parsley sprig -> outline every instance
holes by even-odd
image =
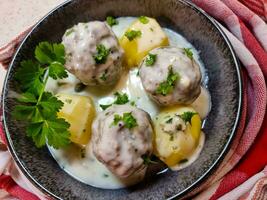
[[[179,79],[179,75],[178,73],[174,73],[172,67],[173,66],[169,66],[168,77],[167,75],[167,80],[160,83],[156,90],[156,94],[160,94],[164,96],[165,96],[171,92],[172,92],[173,89],[177,80]]]
[[[116,96],[116,99],[113,103],[109,104],[104,105],[106,104],[101,104],[99,105],[103,110],[107,110],[106,109],[114,104],[121,105],[128,103],[129,101],[128,95],[125,93],[121,93],[117,92],[113,94]]]
[[[37,147],[43,147],[47,141],[49,145],[58,148],[62,147],[70,143],[69,138],[70,134],[68,130],[70,124],[63,119],[57,117],[57,112],[63,107],[63,102],[58,99],[51,93],[45,91],[45,88],[48,78],[59,79],[66,78],[68,75],[64,68],[65,60],[65,50],[63,45],[55,43],[51,44],[47,42],[41,42],[35,49],[35,56],[36,60],[25,60],[21,62],[21,66],[15,75],[15,77],[18,82],[23,93],[17,99],[20,105],[16,105],[12,113],[16,120],[22,120],[27,122],[26,135],[32,139]]]
[[[129,129],[133,128],[133,127],[137,126],[137,122],[135,118],[133,116],[131,112],[126,112],[128,113],[123,113],[123,115],[121,116],[117,114],[114,115],[114,118],[112,123],[111,126],[114,126],[119,125],[117,124],[121,121],[123,122],[125,127]]]

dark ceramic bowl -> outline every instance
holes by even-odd
[[[240,115],[241,101],[241,78],[237,60],[229,42],[216,23],[204,12],[190,3],[180,0],[92,0],[88,1],[78,0],[76,1],[68,1],[51,12],[36,25],[20,46],[10,66],[5,82],[2,101],[4,126],[8,142],[8,146],[19,168],[36,187],[49,196],[56,199],[136,199],[161,199],[181,197],[200,185],[215,169],[228,151],[235,134]],[[212,108],[205,124],[204,131],[206,135],[206,140],[204,148],[199,158],[188,168],[175,172],[168,170],[164,173],[148,175],[144,181],[131,188],[116,190],[106,190],[95,188],[77,181],[61,169],[51,156],[47,148],[37,149],[33,144],[30,139],[26,137],[24,124],[13,119],[10,114],[16,103],[11,93],[19,91],[14,80],[14,73],[19,69],[19,63],[24,59],[32,56],[34,47],[41,41],[49,41],[60,42],[64,31],[79,22],[86,22],[92,20],[104,20],[107,15],[118,16],[138,16],[143,15],[155,17],[162,26],[170,28],[180,33],[200,51],[200,56],[206,67],[209,80],[207,85],[211,94]]]

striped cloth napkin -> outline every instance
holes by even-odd
[[[237,199],[242,200],[267,200],[267,116],[265,117],[266,104],[267,96],[265,78],[267,78],[267,26],[265,22],[267,19],[267,0],[190,0],[215,18],[229,39],[234,49],[242,64],[243,83],[244,85],[242,114],[241,119],[237,133],[230,150],[223,161],[213,175],[200,187],[191,192],[188,196],[194,195],[193,199],[200,200],[212,200],[216,199],[227,200],[233,200]],[[5,145],[0,145],[0,200],[21,199],[26,200],[47,199],[44,195],[37,190],[17,169],[9,153],[6,149]],[[29,30],[26,30],[7,45],[0,49],[0,61],[6,68],[17,47]],[[6,143],[2,129],[0,129],[0,136],[2,143]]]

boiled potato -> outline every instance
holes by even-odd
[[[196,149],[198,145],[201,131],[201,120],[199,116],[193,108],[189,107],[176,107],[178,106],[162,110],[158,116],[156,117],[154,122],[155,128],[155,139],[154,143],[155,147],[155,154],[164,162],[170,167],[174,166],[186,160],[193,154]]]
[[[58,116],[63,118],[68,122],[70,123],[70,127],[69,130],[71,134],[70,139],[73,142],[78,144],[83,145],[87,144],[90,138],[91,134],[91,125],[95,115],[95,111],[94,106],[90,97],[84,96],[65,94],[58,94],[57,96],[64,104],[64,105],[60,111],[59,110]]]
[[[120,43],[125,52],[124,63],[126,66],[130,67],[139,65],[139,64],[143,58],[147,55],[149,51],[157,47],[170,45],[169,44],[169,42],[168,38],[160,26],[155,19],[151,18],[145,17],[146,21],[142,23],[140,19],[140,18],[133,22],[133,23],[127,30],[120,40]],[[132,39],[131,41],[127,36],[127,32],[131,31],[139,31],[142,33]]]

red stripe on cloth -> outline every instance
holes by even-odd
[[[258,42],[253,35],[244,24],[241,20],[240,23],[243,39],[244,37],[244,43],[245,45],[250,51],[256,59],[258,62],[265,77],[267,77],[267,54],[262,48],[259,44]]]
[[[11,195],[22,200],[39,200],[39,198],[33,194],[18,186],[10,176],[5,175],[1,175],[0,178],[0,189],[4,189],[5,190]]]
[[[243,4],[258,15],[263,17],[264,15],[264,9],[263,5],[258,6],[256,5],[252,2],[252,3],[249,1],[244,0],[246,1],[241,1],[242,5]]]
[[[239,23],[239,24],[241,31],[242,36],[240,36],[238,32],[234,33],[237,36],[241,42],[243,39],[245,44],[248,49],[249,49],[260,65],[263,72],[266,77],[267,77],[267,54],[258,42],[256,38],[254,36],[248,29],[242,21],[238,19],[232,11],[222,2],[218,0],[193,0],[194,4],[195,3],[207,12],[217,19],[227,23],[227,26],[234,32],[233,27],[233,23],[235,24]],[[232,14],[231,20],[233,20],[237,19],[239,21],[235,22],[228,22],[229,20],[225,17],[227,16],[231,16]]]
[[[241,3],[236,0],[223,0],[221,1],[225,3],[225,5],[226,5],[237,15],[241,18],[244,22],[249,23],[249,21],[255,14],[252,12],[245,6]]]
[[[247,180],[249,178],[263,169],[267,163],[267,113],[264,120],[263,125],[263,126],[254,143],[247,153],[246,154],[241,160],[239,164],[230,173],[226,175],[220,185],[217,189],[215,194],[213,195],[211,199],[217,199],[221,196],[230,191]]]
[[[256,7],[264,9],[263,8],[263,4],[261,0],[238,0],[243,3],[247,3]]]
[[[261,18],[248,8],[241,3],[236,0],[221,0],[228,8],[232,10],[232,12],[236,15],[253,31],[256,37],[255,37],[259,42],[259,43],[267,53],[267,27],[265,23]],[[230,26],[229,23],[228,26]]]

